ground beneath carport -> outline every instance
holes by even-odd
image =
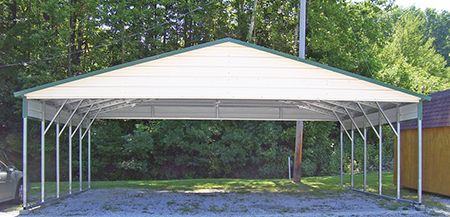
[[[133,189],[100,189],[85,192],[64,200],[56,204],[39,209],[29,214],[28,216],[103,216],[107,217],[124,216],[219,216],[324,216],[428,216],[431,212],[419,212],[406,204],[402,204],[357,193],[348,192],[327,194],[307,195],[295,193],[234,193],[212,192],[170,192]]]

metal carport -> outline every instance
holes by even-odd
[[[65,130],[69,131],[69,195],[72,194],[72,173],[71,169],[72,149],[72,137],[79,133],[81,149],[83,138],[87,136],[88,161],[87,184],[89,190],[91,177],[90,168],[90,128],[96,119],[184,119],[207,120],[227,120],[332,121],[341,123],[340,137],[341,157],[341,186],[343,182],[343,140],[345,134],[351,142],[352,161],[351,185],[353,189],[353,164],[354,130],[361,136],[364,142],[364,189],[366,193],[367,130],[373,130],[379,140],[379,156],[382,157],[382,124],[389,124],[397,138],[397,175],[400,174],[400,121],[418,119],[419,150],[418,159],[418,204],[422,203],[422,170],[422,126],[422,100],[430,100],[430,97],[418,94],[365,77],[315,62],[302,59],[264,47],[229,38],[223,39],[154,56],[73,77],[17,92],[14,96],[23,98],[23,158],[24,186],[23,209],[31,207],[27,200],[27,121],[29,117],[41,120],[41,203],[45,203],[45,151],[45,135],[53,124],[56,130],[56,198],[60,198],[59,181],[60,174],[59,137]],[[379,171],[379,195],[382,196],[382,166],[380,160]],[[80,160],[79,183],[82,190],[81,151],[78,155]],[[397,199],[402,200],[400,193],[400,185],[397,184]],[[398,175],[397,183],[401,182]]]

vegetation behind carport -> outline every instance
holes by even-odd
[[[7,151],[17,167],[21,168],[21,100],[12,97],[14,91],[134,60],[225,37],[231,37],[243,40],[250,38],[256,44],[294,55],[298,53],[298,0],[260,1],[255,12],[255,29],[251,38],[247,36],[254,1],[213,1],[208,5],[202,1],[149,3],[145,1],[120,2],[87,0],[58,2],[3,1],[0,5],[0,107],[0,146]],[[208,178],[220,177],[241,178],[277,178],[286,177],[286,158],[293,152],[294,136],[294,124],[277,122],[239,122],[163,121],[113,121],[96,123],[93,138],[93,180]],[[439,12],[434,10],[400,9],[388,1],[308,1],[307,58],[336,67],[380,80],[421,93],[427,93],[449,87],[449,73],[446,61],[449,52],[448,31],[448,12]],[[329,123],[306,123],[302,170],[304,176],[331,175],[338,172],[337,137],[336,125]],[[38,135],[39,127],[36,122],[30,120],[29,167],[31,181],[39,180],[40,155]],[[61,138],[61,178],[67,180],[67,138]],[[384,163],[388,169],[392,159],[392,137],[385,135]],[[46,180],[55,180],[55,158],[46,157]],[[376,169],[376,140],[369,141],[369,168]],[[55,157],[54,132],[49,132],[45,155]],[[355,148],[356,170],[361,170],[362,148],[360,141]],[[78,161],[74,156],[74,171],[78,171]],[[73,150],[78,150],[78,144],[75,138]],[[350,162],[347,154],[345,160],[346,166]],[[195,12],[187,13],[199,7]]]

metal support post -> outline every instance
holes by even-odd
[[[68,159],[69,163],[68,168],[68,189],[69,187],[68,193],[71,194],[72,194],[72,136],[71,138],[72,132],[72,124],[70,123],[68,130],[68,135],[69,133],[68,140]]]
[[[306,0],[300,0],[300,8],[299,27],[299,58],[304,59],[305,59],[306,50],[305,52],[306,44]]]
[[[379,195],[382,195],[382,158],[383,160],[382,155],[382,121],[381,114],[380,112],[378,113],[379,119]]]
[[[341,124],[340,129],[340,185],[342,189],[343,186],[343,173],[344,175],[343,168],[343,127]]]
[[[401,186],[401,146],[400,127],[400,110],[398,104],[397,106],[397,146],[397,199],[399,199],[401,198],[401,194],[400,190]]]
[[[44,135],[45,129],[45,102],[43,102],[42,110],[41,125],[41,202],[42,204],[45,200],[45,133]]]
[[[88,140],[88,190],[90,190],[91,186],[91,131],[89,127],[88,132],[88,138],[87,136]]]
[[[364,157],[363,168],[363,190],[366,191],[367,191],[367,129],[365,124],[364,123],[364,127],[363,132],[364,136],[363,143],[364,141],[363,148],[364,149],[363,152]]]
[[[288,157],[288,177],[290,181],[291,179],[291,160],[289,155]]]
[[[352,189],[353,187],[353,149],[354,139],[354,135],[353,124],[351,127],[351,136],[348,132],[348,131],[342,121],[336,113],[336,112],[333,111],[334,114],[336,118],[339,122],[341,126],[340,136],[341,150],[340,149],[341,155],[340,165],[341,169],[341,186],[343,186],[343,177],[344,173],[343,168],[343,132],[345,132],[347,136],[350,140],[352,145],[352,160],[351,164],[352,168],[352,173],[351,177]]]
[[[82,127],[80,127],[79,130],[79,190],[81,193],[82,189]]]
[[[23,177],[22,181],[23,181],[22,185],[23,189],[23,195],[22,200],[23,198],[22,205],[23,209],[26,209],[27,207],[27,196],[28,192],[27,191],[28,187],[27,180],[28,182],[27,163],[27,116],[23,117]]]
[[[354,128],[352,124],[351,131],[351,139],[352,137],[351,142],[351,188],[354,188]]]
[[[421,204],[422,202],[422,155],[422,151],[423,140],[422,129],[423,109],[423,103],[421,100],[418,105],[418,131],[418,192],[417,190],[418,196],[418,203]]]
[[[60,127],[59,122],[56,122],[56,159],[56,198],[59,198],[60,196],[60,155],[59,157],[60,151],[60,144],[59,133]]]

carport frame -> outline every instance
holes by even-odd
[[[397,173],[397,195],[394,199],[418,204],[422,204],[422,100],[430,100],[430,97],[408,91],[368,78],[318,63],[300,59],[296,57],[256,45],[228,38],[187,48],[124,64],[40,86],[17,92],[14,94],[23,98],[22,108],[23,124],[23,170],[24,174],[23,181],[24,190],[23,203],[23,210],[31,208],[27,202],[27,151],[28,101],[25,94],[62,84],[148,61],[154,60],[189,51],[225,42],[231,42],[242,45],[315,66],[379,85],[420,98],[418,103],[391,102],[385,108],[377,101],[359,101],[350,99],[346,101],[312,100],[279,100],[277,105],[270,105],[279,108],[280,113],[279,118],[255,119],[259,120],[303,120],[301,119],[284,119],[280,105],[291,106],[323,114],[335,118],[340,124],[340,144],[341,148],[340,177],[340,185],[343,186],[343,131],[348,136],[352,143],[352,158],[353,160],[354,139],[354,127],[364,140],[364,186],[362,192],[368,193],[366,188],[367,138],[366,121],[370,125],[379,139],[379,156],[380,160],[379,171],[379,190],[378,195],[384,197],[390,197],[382,194],[382,124],[388,124],[397,136],[397,161],[400,162],[400,107],[411,104],[417,104],[418,134],[418,201],[413,201],[402,199],[400,193],[400,166],[398,162]],[[52,123],[56,123],[57,147],[59,147],[59,137],[63,132],[67,125],[69,125],[69,195],[72,195],[72,180],[71,161],[72,155],[71,138],[79,131],[80,153],[79,190],[83,192],[82,183],[82,141],[85,135],[88,134],[88,190],[90,189],[91,173],[91,127],[98,114],[110,112],[128,107],[134,107],[136,103],[149,102],[158,103],[158,99],[136,99],[131,97],[127,99],[96,99],[82,98],[72,99],[66,98],[58,111],[52,118],[46,129],[46,115],[45,99],[42,100],[41,121],[41,204],[45,203],[45,154],[44,150],[45,144],[45,135]],[[70,103],[79,102],[66,121],[64,127],[59,131],[59,114],[70,99]],[[215,98],[214,105],[217,114],[204,120],[231,120],[221,117],[220,109],[226,99]],[[390,109],[389,105],[396,105],[397,117],[397,127],[394,128],[385,110]],[[78,115],[83,115],[72,133],[72,119],[79,109],[82,109]],[[57,195],[59,199],[59,148],[57,148]],[[376,124],[367,116],[378,112],[378,133],[375,129]],[[351,189],[355,191],[353,182],[354,174],[353,167],[354,161],[352,160],[351,183]],[[90,120],[83,133],[83,123],[86,118]],[[371,108],[372,112],[369,115],[362,105]],[[256,120],[253,118],[235,118],[234,120]],[[356,118],[364,119],[362,126],[357,123]],[[97,111],[94,116],[90,113],[94,106]],[[173,119],[197,119],[195,118],[185,117]],[[350,125],[351,136],[345,125]],[[164,117],[153,117],[149,119],[164,119]],[[154,113],[154,106],[150,110]],[[359,129],[363,129],[364,133]]]

